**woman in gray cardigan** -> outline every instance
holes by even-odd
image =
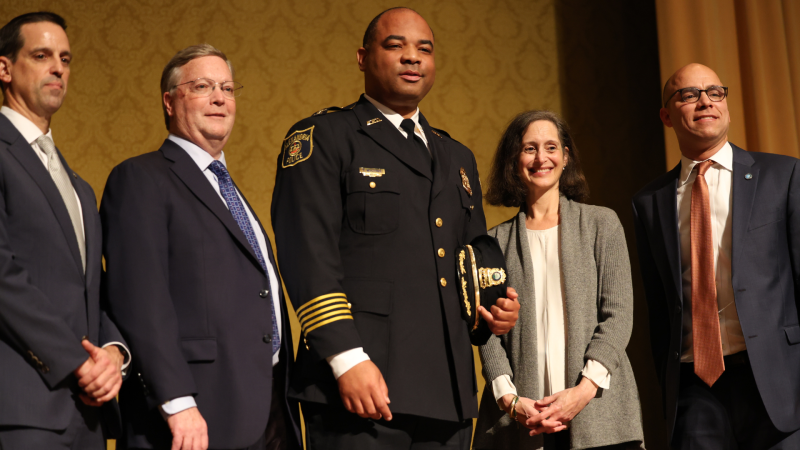
[[[499,143],[492,167],[490,184],[486,197],[490,204],[521,207],[519,214],[488,232],[498,240],[506,258],[509,284],[518,290],[521,307],[515,329],[503,336],[493,336],[480,350],[486,382],[473,444],[474,449],[617,449],[644,448],[640,403],[632,369],[625,351],[632,330],[633,304],[629,259],[623,230],[615,213],[610,209],[578,203],[588,197],[588,187],[580,167],[579,155],[565,123],[550,111],[529,111],[515,117]]]

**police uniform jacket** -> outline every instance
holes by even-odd
[[[272,206],[272,218],[282,275],[303,331],[290,393],[300,400],[341,406],[338,387],[326,358],[361,346],[380,370],[387,384],[393,412],[453,421],[477,415],[476,385],[470,339],[459,308],[453,248],[486,233],[477,168],[472,152],[442,131],[431,128],[421,113],[419,120],[433,158],[432,165],[363,95],[358,102],[339,111],[324,110],[294,125],[284,140],[279,157]]]

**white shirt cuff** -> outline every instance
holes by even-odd
[[[105,344],[101,347],[103,348],[107,347],[111,345],[115,345],[124,349],[125,355],[123,363],[121,367],[121,372],[123,376],[126,374],[126,371],[130,364],[132,360],[132,355],[129,349],[125,345],[120,342],[113,341]]]
[[[364,361],[370,360],[369,356],[363,351],[363,347],[357,347],[326,358],[333,372],[335,379],[337,379],[346,372],[356,365]]]
[[[166,402],[159,407],[162,416],[166,421],[169,416],[176,414],[190,408],[198,406],[193,396],[185,396],[183,397],[179,397]]]
[[[595,383],[599,387],[605,389],[609,389],[611,376],[609,372],[602,364],[595,360],[588,359],[582,371],[582,375]]]
[[[492,382],[492,388],[495,398],[496,402],[498,402],[498,406],[502,411],[502,407],[500,407],[499,402],[502,397],[508,394],[517,395],[517,391],[509,375],[503,374],[495,378]]]

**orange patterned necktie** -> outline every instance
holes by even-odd
[[[697,165],[697,175],[692,187],[690,226],[692,293],[692,323],[694,366],[695,374],[711,387],[725,370],[721,340],[715,277],[709,191],[704,175],[714,162],[707,160]]]

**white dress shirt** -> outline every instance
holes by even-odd
[[[564,390],[566,386],[566,345],[568,322],[565,314],[566,304],[560,265],[560,242],[559,225],[545,230],[526,230],[533,267],[536,323],[538,391],[543,398]],[[603,365],[595,360],[588,359],[581,374],[602,388],[609,389],[611,375]],[[506,394],[518,395],[516,389],[508,374],[503,374],[492,380],[492,388],[497,402]]]
[[[705,175],[709,193],[712,229],[712,240],[714,252],[715,278],[723,355],[730,355],[745,350],[746,346],[734,300],[731,273],[732,214],[732,148],[728,142],[719,151],[710,158],[714,163],[708,170]],[[681,362],[693,362],[692,313],[691,301],[692,295],[690,225],[692,187],[697,174],[693,167],[703,161],[694,161],[682,156],[680,177],[678,181],[677,196],[677,208],[679,223],[683,300],[683,338]]]
[[[48,162],[49,158],[36,142],[38,138],[44,134],[52,140],[52,130],[49,128],[47,134],[43,133],[33,122],[21,114],[6,106],[0,107],[0,114],[4,115],[20,133],[33,149],[38,158],[40,159],[49,175]],[[104,348],[113,344],[125,350],[126,355],[121,368],[121,372],[124,376],[132,358],[132,354],[126,346],[119,342],[108,342],[101,346]],[[81,230],[85,236],[85,231],[81,201],[73,187],[73,191],[78,207],[78,211],[80,215]]]
[[[257,240],[267,270],[272,300],[276,318],[278,333],[282,337],[282,326],[279,293],[276,288],[279,286],[275,270],[271,264],[268,255],[265,236],[260,226],[238,189],[235,190],[244,208]],[[221,194],[217,177],[209,168],[214,159],[209,153],[193,143],[170,133],[168,139],[181,147],[192,158],[219,196],[223,204],[227,209],[227,204]],[[193,396],[186,396],[171,400],[162,405],[162,415],[166,417],[197,405]],[[275,352],[272,361],[273,367],[279,363],[279,352]],[[224,152],[220,156],[219,160],[227,169]]]
[[[363,347],[357,347],[325,358],[331,367],[333,374],[336,379],[356,365],[371,358],[363,351]],[[407,138],[408,134],[399,126],[405,118],[369,96],[365,94],[365,98],[373,104],[389,122],[393,124],[403,136]],[[419,109],[418,107],[411,119],[415,124],[415,135],[420,137],[427,147],[427,140],[419,124]]]

